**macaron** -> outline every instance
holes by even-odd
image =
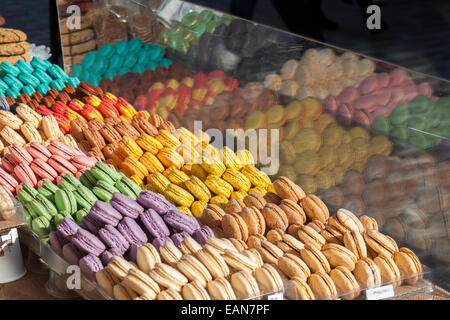
[[[54,199],[54,201],[59,212],[64,215],[70,215],[74,214],[77,210],[77,203],[75,197],[71,191],[66,189],[60,189],[55,192]]]

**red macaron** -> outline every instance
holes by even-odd
[[[35,159],[30,165],[30,167],[36,175],[45,180],[46,179],[53,182],[54,180],[58,175],[58,174],[53,167],[52,167],[44,161],[40,159]]]
[[[11,155],[17,162],[18,163],[24,162],[28,164],[32,162],[33,161],[33,157],[29,154],[27,150],[18,144],[14,143],[9,147],[9,151]]]
[[[20,163],[15,167],[14,168],[14,172],[19,180],[24,183],[26,182],[34,187],[37,183],[37,179],[36,176],[33,171],[28,164],[24,163]]]
[[[42,160],[43,161],[47,162],[48,160],[51,156],[52,155],[48,149],[42,145],[36,142],[31,142],[27,149],[28,152],[33,158]]]
[[[50,153],[54,155],[57,155],[65,159],[65,160],[69,160],[73,158],[74,156],[82,154],[81,151],[80,151],[76,149],[57,140],[51,140],[51,141],[47,148]]]
[[[19,184],[20,183],[7,172],[1,168],[0,169],[0,184],[6,189],[11,192],[15,192],[16,188]]]
[[[77,168],[73,165],[67,160],[60,156],[54,154],[49,158],[48,163],[54,169],[62,175],[69,173],[75,174],[77,172]]]

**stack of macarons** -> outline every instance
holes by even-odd
[[[107,78],[111,80],[117,75],[122,75],[128,72],[137,72],[142,74],[147,69],[155,70],[158,66],[169,67],[172,62],[168,59],[163,57],[165,53],[164,48],[158,45],[152,45],[148,43],[143,43],[140,38],[134,38],[127,42],[123,40],[116,42],[115,44],[107,43],[100,47],[97,52],[91,51],[85,55],[81,64],[73,65],[72,72],[75,77],[79,77],[81,81],[85,81],[95,86],[97,86],[102,78]]]
[[[164,129],[173,132],[175,129],[171,123],[156,115],[150,116],[146,111],[142,111],[129,123],[116,117],[107,117],[102,121],[96,117],[87,122],[82,119],[76,119],[71,121],[72,134],[80,147],[89,155],[98,157],[103,161],[111,163],[112,154],[117,148],[119,143],[125,135],[133,139],[137,139],[141,133],[153,136],[157,134],[158,129]]]
[[[35,232],[43,238],[47,237],[50,231],[55,229],[59,222],[65,218],[69,218],[79,224],[82,224],[82,219],[86,215],[97,200],[108,202],[110,201],[114,193],[119,192],[135,200],[142,190],[128,178],[94,158],[83,157],[86,166],[75,173],[70,172],[60,176],[56,179],[51,179],[50,176],[40,182],[34,189],[30,183],[23,183],[17,194],[17,198],[24,208],[25,217],[28,223]]]
[[[437,100],[420,94],[408,103],[396,106],[388,116],[380,115],[375,118],[372,124],[372,128],[376,133],[388,136],[396,142],[403,146],[410,145],[418,149],[423,150],[437,146],[444,140],[450,140],[450,99],[446,97]]]
[[[125,136],[112,156],[115,166],[137,183],[141,185],[147,182],[145,188],[162,194],[171,202],[177,205],[180,210],[190,215],[199,216],[208,203],[223,204],[231,198],[242,199],[249,191],[264,194],[271,188],[271,182],[268,176],[254,166],[254,161],[251,153],[246,150],[242,150],[235,153],[226,146],[220,150],[209,144],[209,137],[206,133],[198,131],[195,135],[184,127],[180,127],[172,133],[162,128],[155,137],[142,133],[136,141]]]
[[[367,160],[371,155],[378,154],[390,155],[392,148],[391,142],[383,136],[371,138],[369,132],[361,127],[354,127],[348,130],[339,125],[333,116],[327,113],[323,113],[323,106],[318,99],[309,97],[300,101],[295,100],[284,106],[275,104],[264,112],[258,110],[249,114],[245,120],[245,129],[268,129],[269,138],[272,130],[279,130],[279,175],[288,177],[302,186],[307,193],[315,193],[318,189],[322,191],[340,183],[345,172],[349,170],[355,170],[362,171]],[[259,149],[270,154],[271,144],[259,144]]]
[[[54,251],[71,264],[79,264],[84,274],[91,280],[95,280],[95,273],[100,270],[114,257],[124,257],[137,264],[137,250],[143,245],[150,241],[158,248],[168,242],[179,244],[185,237],[191,236],[204,243],[213,235],[209,227],[201,227],[195,218],[186,215],[180,212],[162,196],[148,191],[142,191],[135,200],[119,192],[115,192],[108,203],[101,200],[96,201],[82,220],[80,227],[69,218],[65,218],[57,225],[57,230],[50,235],[50,244]]]
[[[193,73],[189,70],[182,67],[180,64],[172,63],[168,68],[161,66],[157,67],[155,70],[147,69],[142,74],[137,72],[129,72],[121,76],[117,75],[111,80],[107,78],[103,78],[99,83],[104,92],[110,92],[117,96],[121,96],[128,101],[135,101],[137,97],[146,93],[153,83],[158,82],[164,82],[168,79],[174,79],[181,82],[183,78],[192,77]]]
[[[15,143],[8,148],[8,153],[1,159],[0,176],[0,182],[6,189],[15,194],[21,187],[23,183],[27,183],[33,187],[39,187],[45,179],[52,182],[59,181],[66,173],[71,173],[79,177],[85,170],[93,166],[98,160],[95,158],[85,156],[80,150],[56,140],[51,140],[47,147],[35,142],[30,143],[27,149]]]
[[[60,129],[58,123],[53,115],[42,116],[25,104],[20,103],[20,104],[14,106],[16,115],[11,112],[0,110],[0,123],[1,127],[0,134],[1,138],[0,143],[0,150],[3,154],[7,152],[10,145],[17,144],[24,146],[30,143],[35,142],[47,144],[49,140],[57,139],[76,148],[76,143],[72,136],[69,134],[64,135]]]
[[[164,82],[156,82],[148,89],[147,93],[137,97],[134,103],[137,110],[147,110],[152,111],[166,119],[173,110],[177,110],[181,118],[187,108],[199,108],[213,103],[216,96],[223,92],[228,92],[238,87],[239,80],[229,77],[222,70],[215,70],[206,75],[202,72],[194,74],[193,77],[186,77],[180,82],[173,78],[168,79]]]
[[[192,11],[183,16],[182,20],[175,25],[170,31],[160,31],[158,39],[160,43],[181,53],[186,54],[190,45],[190,43],[201,37],[204,32],[213,33],[218,26],[222,24],[229,25],[233,19],[233,17],[226,15],[220,16],[207,9],[205,9],[200,12]]]
[[[386,117],[390,115],[397,106],[408,103],[414,99],[417,95],[424,95],[429,98],[436,99],[433,95],[432,89],[429,83],[425,82],[417,85],[404,69],[397,68],[388,73],[385,72],[372,75],[366,78],[357,86],[348,86],[338,94],[328,96],[324,101],[325,110],[335,115],[343,125],[348,126],[355,124],[369,128],[376,117],[381,115]]]
[[[79,84],[79,79],[76,77],[69,77],[62,68],[57,65],[41,59],[35,56],[30,63],[20,60],[13,65],[5,61],[0,64],[1,75],[0,76],[0,96],[10,96],[15,99],[22,93],[26,93],[31,96],[33,93],[38,92],[44,95],[52,88],[56,89],[59,93],[62,91],[65,85],[69,84],[75,87]]]
[[[261,256],[255,249],[243,249],[241,245],[232,239],[210,237],[206,242],[197,242],[193,237],[186,237],[178,247],[169,242],[160,247],[159,251],[150,243],[141,246],[137,251],[137,266],[119,257],[114,257],[105,268],[96,274],[97,284],[111,296],[119,300],[219,300],[258,299],[267,294],[272,294],[280,292],[284,289],[283,279],[277,271],[276,266],[263,263]]]
[[[315,97],[320,99],[324,99],[329,95],[338,95],[345,87],[352,86],[356,87],[367,77],[373,74],[375,69],[375,63],[367,59],[361,59],[355,54],[350,52],[346,52],[339,56],[330,48],[310,48],[305,51],[300,60],[291,59],[285,62],[278,75],[273,73],[266,76],[264,82],[264,87],[277,91],[281,94],[299,99],[303,99],[307,97]]]

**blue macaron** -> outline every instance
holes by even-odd
[[[140,38],[136,37],[127,42],[128,45],[128,48],[129,52],[135,52],[139,50],[142,46],[142,40]]]
[[[89,69],[93,64],[96,58],[96,56],[95,52],[91,51],[89,51],[85,56],[82,61],[81,65],[83,69]]]
[[[64,89],[64,83],[62,79],[58,79],[56,80],[52,80],[50,83],[50,87],[55,89],[60,92]]]
[[[13,76],[16,77],[20,74],[20,70],[15,66],[9,63],[10,62],[3,61],[0,65],[0,67],[5,73]]]
[[[13,88],[17,90],[18,91],[20,91],[24,84],[15,77],[9,74],[7,74],[3,79],[4,82],[8,84],[9,88]]]
[[[20,94],[21,93],[14,88],[8,88],[5,92],[6,95],[9,96],[13,97],[15,99],[20,95]]]
[[[40,83],[50,83],[52,80],[52,78],[45,72],[40,69],[37,69],[31,74],[38,79]]]
[[[116,74],[116,72],[114,70],[108,69],[103,75],[104,78],[109,78],[107,79],[113,80]]]
[[[145,71],[145,69],[142,65],[138,64],[136,64],[132,69],[131,71],[133,72],[137,72],[141,74]]]
[[[25,85],[22,89],[22,93],[26,93],[27,94],[30,96],[35,92],[35,87],[34,87],[30,85]]]
[[[121,76],[122,75],[126,73],[130,72],[130,69],[126,68],[122,68],[117,71],[117,75]]]
[[[19,76],[19,80],[25,85],[29,85],[35,88],[36,87],[38,86],[40,82],[36,77],[31,74],[26,72],[22,72]]]
[[[119,55],[114,55],[109,61],[109,68],[112,70],[118,70],[122,67],[124,59],[125,58]]]
[[[122,55],[120,56],[125,56],[128,52],[128,47],[127,42],[124,41],[124,40],[120,40],[122,41],[118,41],[115,45],[114,43],[114,48],[117,54]]]
[[[27,62],[22,60],[18,60],[15,65],[21,72],[25,72],[31,74],[34,70],[34,68]]]
[[[105,57],[109,57],[111,53],[115,52],[114,51],[114,48],[112,44],[110,43],[106,43],[98,50],[97,54],[102,56]]]
[[[57,80],[60,79],[64,81],[64,80],[68,78],[68,76],[62,68],[55,64],[52,65],[52,66],[48,68],[47,72],[51,75],[53,79]]]
[[[149,48],[149,58],[152,60],[160,60],[164,55],[164,49],[161,47],[157,45],[154,45]]]
[[[136,54],[130,52],[127,56],[124,57],[123,66],[123,67],[128,68],[132,68],[136,63],[137,62],[137,58]]]
[[[158,66],[158,65],[155,61],[151,60],[149,60],[146,65],[145,67],[148,69],[153,70],[155,70]]]
[[[36,88],[36,90],[42,94],[42,95],[46,95],[49,90],[51,89],[48,84],[44,83],[39,84]]]
[[[42,59],[35,56],[30,62],[31,65],[35,68],[40,69],[44,71],[45,71],[52,65],[49,61],[45,60]]]
[[[4,81],[0,79],[0,90],[2,91],[6,91],[9,87]]]
[[[81,64],[75,64],[74,66],[73,64],[72,71],[72,76],[77,77],[81,74],[82,68]]]
[[[75,88],[77,88],[80,82],[79,78],[77,77],[71,77],[67,79],[66,80],[65,84],[68,85],[70,85],[74,87]]]
[[[166,58],[162,58],[159,62],[159,65],[167,68],[172,64],[172,61],[171,60]]]

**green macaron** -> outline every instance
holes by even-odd
[[[55,214],[51,214],[45,205],[39,201],[34,201],[30,203],[30,205],[32,209],[37,216],[36,218],[39,217],[43,217],[49,221],[50,221]]]
[[[74,195],[72,191],[64,188],[59,190],[55,193],[55,203],[58,210],[60,214],[67,215],[65,216],[70,215],[76,212],[77,210],[77,202]]]
[[[414,130],[410,130],[409,135],[408,142],[412,145],[420,149],[426,149],[432,146],[431,140],[428,139],[428,134],[426,134],[422,132]]]
[[[120,175],[113,169],[105,164],[101,162],[97,162],[95,166],[91,168],[90,172],[91,172],[96,179],[99,180],[109,183],[112,185],[120,178]]]
[[[422,131],[428,127],[428,123],[427,118],[422,115],[412,115],[408,118],[407,122],[407,126],[410,128]]]
[[[38,190],[38,194],[39,193],[45,197],[50,201],[54,202],[54,196],[57,190],[58,191],[59,189],[60,188],[53,183],[45,179],[42,185]]]
[[[82,185],[77,188],[73,193],[77,202],[78,206],[78,208],[84,208],[90,210],[90,209],[98,199],[97,198],[93,192],[86,187]]]
[[[22,187],[18,192],[17,197],[18,199],[22,204],[28,202],[33,201],[38,193],[32,186],[27,183],[23,183]]]
[[[40,203],[44,206],[48,213],[52,216],[56,215],[58,212],[57,208],[56,207],[52,202],[42,195],[38,193],[37,194],[35,200]],[[35,202],[37,202],[36,201],[32,201]]]
[[[105,181],[99,180],[96,185],[92,190],[95,195],[102,200],[106,202],[108,202],[112,198],[112,194],[120,191],[113,185],[109,184]]]
[[[87,215],[89,211],[87,209],[83,208],[79,210],[74,214],[74,218],[77,223],[80,224],[82,223],[82,218]]]
[[[32,202],[27,202],[29,203],[23,203],[22,205],[24,210],[24,214],[28,215],[33,219],[39,216],[37,212],[34,210],[32,206],[31,207]]]
[[[387,117],[383,116],[377,116],[374,120],[372,124],[372,128],[375,132],[375,133],[387,136],[389,135],[390,127],[389,119]]]
[[[433,103],[433,100],[423,95],[419,94],[414,99],[410,101],[408,105],[409,113],[412,114],[422,114],[426,112],[429,106],[429,105]]]
[[[122,193],[134,200],[136,200],[141,191],[142,191],[140,187],[127,177],[122,178],[116,182],[114,186]]]
[[[396,139],[403,141],[406,141],[408,138],[409,129],[407,128],[403,126],[397,126],[399,127],[394,127],[390,132],[390,137]]]
[[[428,124],[428,127],[432,128],[435,127],[439,126],[440,123],[442,119],[442,112],[441,108],[437,107],[436,104],[432,104],[434,105],[431,105],[425,114]]]
[[[409,116],[408,105],[403,104],[398,106],[394,109],[389,117],[390,122],[393,126],[397,126],[405,123],[407,120]]]
[[[41,236],[48,236],[48,233],[49,235],[51,229],[51,225],[50,220],[46,219],[47,218],[40,216],[42,217],[38,217],[32,220],[32,225],[31,223],[32,229],[32,230]]]
[[[90,189],[91,191],[97,182],[97,180],[90,170],[87,170],[81,175],[80,180],[81,184]]]

